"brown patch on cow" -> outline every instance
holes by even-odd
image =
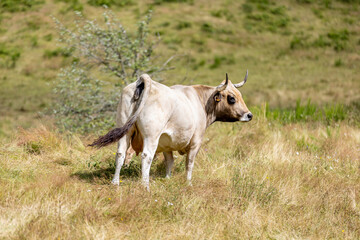
[[[192,87],[195,89],[200,100],[204,107],[204,109],[206,105],[210,96],[215,92],[215,87],[208,86],[202,85],[193,85]]]
[[[140,132],[139,130],[138,132],[137,126],[134,132],[133,136],[131,140],[131,147],[132,147],[138,156],[139,152],[142,152],[143,148],[143,138]]]

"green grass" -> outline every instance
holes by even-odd
[[[329,124],[345,120],[346,119],[350,120],[349,118],[351,109],[341,104],[326,105],[321,107],[315,104],[311,103],[310,99],[304,104],[301,103],[301,100],[297,100],[295,108],[284,109],[274,108],[270,109],[268,104],[265,104],[265,114],[267,119],[271,121],[279,122],[282,124],[294,123],[305,122],[321,122],[325,124]],[[256,109],[257,113],[260,114],[259,109]],[[359,121],[358,117],[355,121]]]

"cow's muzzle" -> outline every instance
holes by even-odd
[[[248,122],[252,120],[253,116],[254,115],[250,112],[246,113],[240,118],[241,123],[242,122]]]

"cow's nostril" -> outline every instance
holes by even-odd
[[[249,120],[251,120],[253,116],[252,113],[248,113],[247,115]]]

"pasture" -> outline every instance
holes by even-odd
[[[146,0],[142,1],[56,0],[16,1],[8,0],[0,4],[0,239],[273,239],[360,239],[360,67],[360,5],[358,0],[287,0],[195,1]],[[154,50],[157,57],[154,61],[176,55],[170,66],[175,68],[162,74],[163,84],[202,84],[216,86],[229,73],[230,80],[240,82],[249,68],[248,82],[240,90],[248,107],[255,116],[250,123],[215,123],[208,129],[201,149],[196,159],[191,187],[186,184],[185,158],[176,153],[175,165],[171,179],[166,179],[162,153],[158,155],[151,168],[150,193],[141,186],[141,160],[137,155],[121,171],[119,188],[110,184],[114,169],[115,145],[97,151],[86,146],[100,134],[112,128],[111,123],[105,123],[102,129],[85,134],[61,129],[47,112],[57,100],[52,90],[60,69],[68,66],[76,59],[57,42],[58,31],[51,15],[71,27],[76,19],[74,11],[81,11],[87,19],[101,19],[105,2],[128,30],[150,9],[154,12],[149,32],[160,35],[162,40]],[[115,75],[100,71],[95,73],[99,79],[111,83],[117,82]]]

